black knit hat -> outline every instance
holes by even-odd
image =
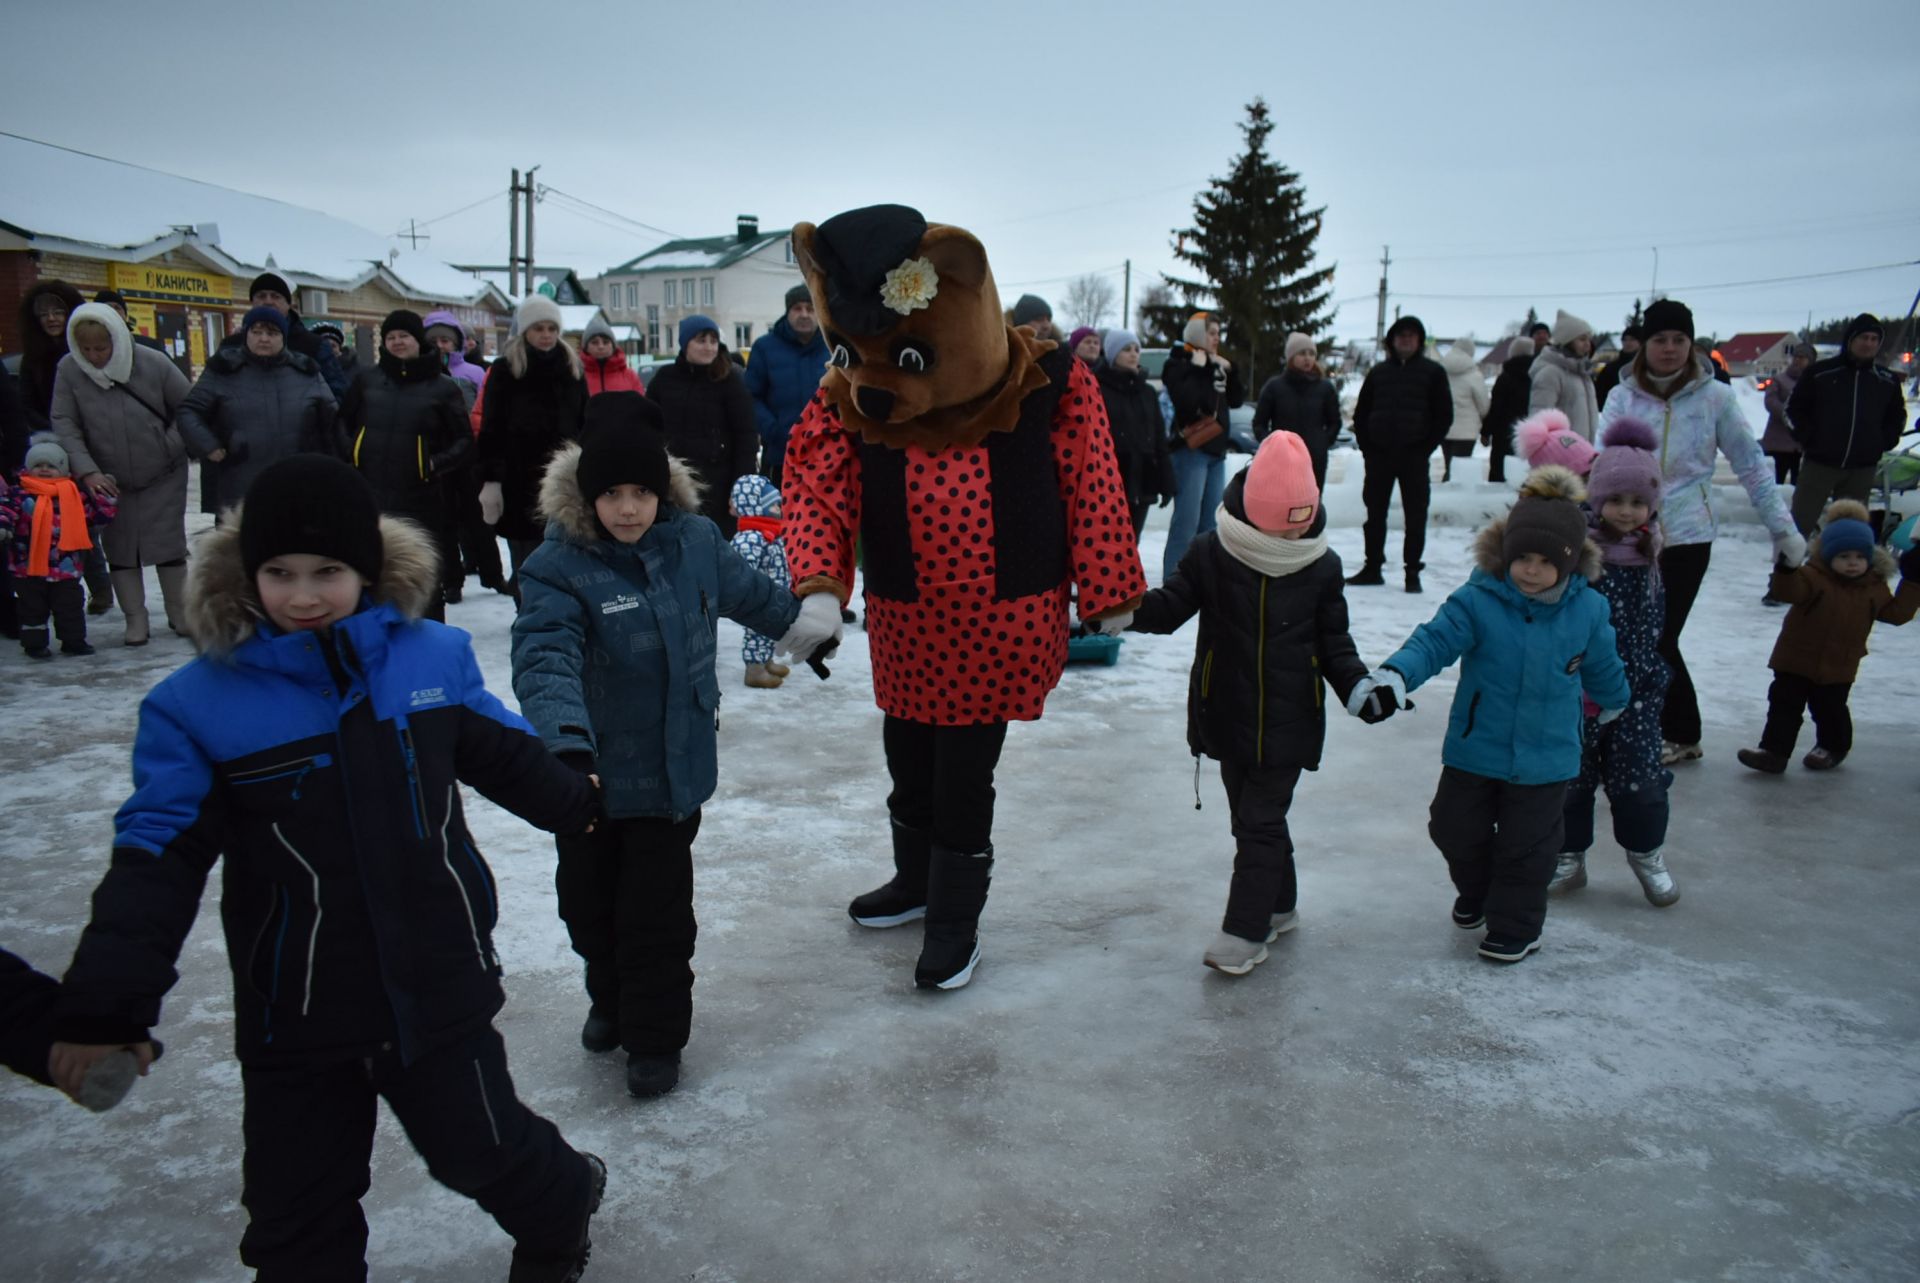
[[[666,500],[671,476],[664,436],[664,420],[658,405],[638,392],[618,391],[603,393],[588,400],[576,479],[581,494],[590,503],[617,484],[638,484]]]
[[[794,305],[802,303],[812,304],[812,297],[810,289],[804,281],[788,290],[784,298],[785,307],[790,310]]]
[[[929,226],[920,211],[902,205],[876,205],[837,214],[816,227],[811,254],[826,278],[825,309],[841,331],[854,336],[870,336],[892,329],[902,316],[886,304],[881,293],[888,273],[916,255]]]
[[[272,272],[265,272],[255,277],[248,287],[248,298],[250,299],[264,289],[277,292],[291,301],[295,293],[282,276]]]
[[[381,323],[380,336],[383,343],[389,333],[397,330],[410,334],[424,351],[428,347],[423,320],[417,313],[406,309],[397,309],[386,316]]]
[[[1644,343],[1646,336],[1646,331],[1643,324],[1630,324],[1622,330],[1620,338],[1623,342],[1630,338]]]
[[[379,506],[369,485],[357,470],[340,460],[317,454],[297,454],[271,464],[258,475],[246,492],[239,539],[245,573],[251,580],[268,560],[285,554],[303,554],[334,558],[352,568],[371,584],[379,579],[384,560]]]
[[[1860,313],[1846,326],[1842,340],[1843,346],[1850,343],[1857,336],[1868,333],[1884,336],[1884,328],[1879,318],[1870,313]]]
[[[1017,326],[1028,325],[1040,319],[1052,319],[1051,307],[1044,299],[1032,294],[1023,294],[1015,303],[1011,311],[1011,323]]]
[[[1692,313],[1686,305],[1671,299],[1659,299],[1646,308],[1643,314],[1641,328],[1648,337],[1667,331],[1681,331],[1691,342],[1695,337],[1695,325]]]

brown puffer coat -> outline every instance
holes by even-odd
[[[1867,573],[1849,580],[1833,573],[1821,557],[1818,537],[1812,542],[1806,564],[1794,571],[1776,566],[1770,582],[1770,594],[1790,607],[1769,662],[1770,668],[1825,685],[1854,682],[1875,621],[1904,626],[1920,611],[1920,583],[1904,578],[1896,592],[1891,585],[1897,563],[1886,547],[1876,547]]]

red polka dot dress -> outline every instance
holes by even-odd
[[[1131,607],[1147,591],[1101,397],[1091,373],[1078,360],[1049,362],[1058,373],[1049,387],[1029,395],[1021,425],[972,447],[891,449],[862,443],[820,393],[791,433],[784,469],[783,523],[793,581],[801,594],[829,587],[845,601],[853,581],[855,536],[864,538],[867,616],[877,704],[892,717],[938,726],[1038,719],[1066,661],[1070,586],[1085,617]]]

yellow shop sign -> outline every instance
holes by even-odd
[[[161,265],[135,264],[112,264],[110,274],[114,287],[130,297],[227,305],[233,302],[232,279],[225,275]]]

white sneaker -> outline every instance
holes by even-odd
[[[1683,744],[1671,741],[1664,741],[1661,759],[1662,765],[1670,765],[1680,762],[1699,760],[1704,756],[1700,743]]]
[[[1223,931],[1215,937],[1204,956],[1204,963],[1208,967],[1226,974],[1237,976],[1246,974],[1268,957],[1268,950],[1263,942],[1250,941]]]
[[[1663,848],[1645,853],[1627,852],[1627,857],[1648,901],[1656,907],[1666,907],[1678,902],[1680,894],[1674,879],[1664,863]]]
[[[1266,938],[1269,943],[1274,940],[1280,935],[1293,931],[1298,925],[1298,916],[1297,911],[1289,911],[1285,913],[1276,913],[1271,916],[1269,933]]]
[[[1555,871],[1547,887],[1548,894],[1556,894],[1585,888],[1588,881],[1585,866],[1586,852],[1563,852],[1558,856]]]

